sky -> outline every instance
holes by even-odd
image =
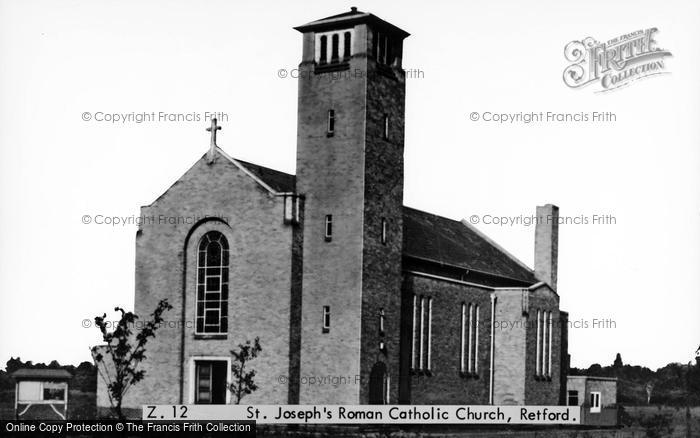
[[[516,218],[532,216],[536,205],[555,203],[570,223],[560,226],[558,293],[571,321],[581,322],[568,332],[572,365],[611,364],[619,351],[624,362],[656,368],[671,362],[689,362],[700,342],[700,123],[700,25],[700,3],[688,1],[459,1],[306,2],[148,1],[0,1],[0,340],[0,368],[11,356],[38,362],[78,363],[90,359],[89,346],[101,343],[98,330],[82,324],[118,305],[133,309],[135,225],[95,224],[96,217],[134,217],[174,182],[208,149],[205,112],[221,112],[218,145],[230,155],[293,174],[295,163],[297,81],[291,77],[301,58],[301,35],[292,27],[358,6],[412,33],[405,42],[403,64],[407,71],[405,151],[405,205],[456,219],[473,218],[476,227],[531,267],[533,262],[534,227]],[[590,88],[570,89],[563,82],[565,44],[590,36],[601,41],[656,26],[656,43],[673,54],[665,60],[667,72],[606,94]],[[589,113],[594,111],[614,113],[614,122],[495,123],[483,120],[484,113]],[[193,120],[135,122],[137,113],[178,114]],[[114,121],[111,114],[132,114],[132,121]],[[493,217],[513,217],[516,223],[495,224]],[[595,214],[605,219],[591,224]]]

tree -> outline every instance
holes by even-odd
[[[651,381],[646,384],[645,388],[647,395],[647,404],[650,404],[650,401],[654,387],[653,381],[652,383]]]
[[[229,389],[235,398],[235,403],[240,404],[241,399],[246,395],[250,394],[258,388],[253,379],[256,373],[254,370],[246,371],[246,366],[248,362],[256,358],[262,350],[259,341],[259,337],[256,337],[253,344],[249,340],[244,344],[239,344],[238,350],[231,350],[231,354],[233,358],[231,369],[233,376],[233,382],[229,385]]]
[[[623,364],[620,353],[617,353],[613,365],[613,367],[618,369],[623,367]]]
[[[118,419],[122,421],[126,419],[122,411],[122,402],[125,395],[132,386],[142,380],[145,374],[145,370],[138,370],[139,365],[145,358],[145,347],[149,338],[155,337],[155,332],[163,321],[162,313],[173,308],[166,300],[161,300],[151,315],[151,319],[144,324],[142,329],[134,337],[132,328],[138,316],[131,312],[127,312],[117,306],[114,310],[120,312],[121,316],[115,329],[111,332],[107,330],[109,322],[105,320],[106,314],[95,317],[95,325],[101,332],[105,345],[101,349],[93,347],[92,354],[99,374],[107,386],[110,403]],[[105,362],[106,355],[110,363]]]
[[[11,374],[19,369],[24,367],[26,365],[20,360],[22,359],[18,356],[16,359],[12,357],[6,362],[6,367],[5,369],[8,374]]]

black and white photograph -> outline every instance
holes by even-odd
[[[0,434],[11,436],[183,436],[405,438],[469,437],[608,438],[700,438],[700,3],[688,0],[401,2],[174,0],[0,0]]]

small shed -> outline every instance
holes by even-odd
[[[64,369],[32,369],[22,368],[11,374],[16,383],[15,398],[15,415],[17,419],[52,419],[57,418],[65,420],[67,415],[68,393],[68,382],[73,376]]]
[[[617,378],[589,376],[567,376],[567,406],[581,406],[582,410],[581,412],[583,424],[608,426],[616,425],[618,421],[617,396]]]

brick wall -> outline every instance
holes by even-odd
[[[404,306],[404,319],[412,322],[412,301],[414,296],[433,297],[433,308],[431,350],[432,369],[429,373],[413,372],[410,378],[410,404],[488,404],[490,332],[490,290],[405,273],[404,299],[411,304]],[[480,306],[478,357],[478,377],[465,377],[460,374],[461,328],[461,303],[473,303]],[[412,336],[410,331],[404,334],[406,340],[410,340]],[[410,360],[410,354],[401,354],[404,360]],[[410,350],[410,341],[404,344]]]
[[[174,308],[164,316],[170,325],[157,331],[156,338],[149,341],[143,368],[146,372],[144,380],[132,388],[125,401],[125,406],[136,407],[146,403],[190,403],[190,357],[195,356],[230,357],[230,351],[238,344],[259,336],[263,352],[251,365],[257,372],[255,380],[260,389],[246,398],[248,402],[286,403],[288,386],[280,383],[279,376],[287,376],[289,372],[289,329],[291,274],[292,227],[283,223],[283,198],[272,196],[251,178],[224,157],[219,155],[211,166],[203,157],[165,193],[150,206],[141,208],[145,217],[186,218],[216,215],[222,220],[206,221],[195,226],[191,223],[175,224],[145,223],[137,233],[136,246],[136,289],[135,312],[143,317],[151,313],[160,299],[167,298]],[[208,340],[194,339],[195,253],[199,238],[208,230],[222,231],[229,241],[230,257],[229,329],[226,339]]]
[[[559,296],[545,285],[530,292],[527,331],[527,350],[525,381],[525,389],[526,393],[525,404],[532,405],[559,405],[561,378],[560,380],[561,364],[561,335],[560,324],[562,323],[559,310]],[[537,309],[552,312],[552,369],[549,378],[540,378],[536,376],[537,330]]]
[[[366,100],[366,77],[336,79],[338,72],[314,74],[313,53],[314,40],[312,32],[304,35],[304,58],[300,66],[297,141],[297,191],[305,197],[305,211],[303,253],[303,277],[301,333],[300,378],[305,380],[344,377],[352,379],[350,383],[339,385],[324,384],[318,385],[301,384],[299,401],[303,404],[314,403],[340,403],[355,404],[359,402],[359,383],[354,380],[360,373],[359,353],[360,349],[361,311],[364,184],[364,127]],[[331,326],[329,333],[322,333],[322,306],[330,306]],[[324,239],[325,215],[333,216],[333,237],[329,242]],[[335,113],[335,130],[332,136],[327,135],[328,112],[331,108]],[[352,57],[349,72],[362,68],[363,59]],[[355,54],[360,40],[358,34],[365,26],[356,26]]]
[[[361,375],[363,379],[360,395],[360,403],[369,403],[369,381],[370,371],[376,362],[384,362],[390,377],[390,402],[397,403],[400,378],[399,358],[401,307],[403,224],[403,158],[405,89],[404,72],[400,68],[384,69],[381,73],[375,60],[367,59],[368,76],[367,91],[365,167],[363,272],[361,350]],[[385,329],[382,335],[379,330],[379,313],[381,308],[385,313]],[[384,138],[384,114],[389,116],[389,136]],[[383,218],[386,222],[386,244],[381,241]],[[371,45],[373,29],[368,29],[367,44]],[[381,341],[387,346],[384,351],[378,350]]]
[[[493,403],[497,405],[523,405],[525,400],[525,363],[527,355],[526,348],[527,319],[523,314],[523,293],[528,294],[522,288],[509,290],[499,290],[495,292],[496,300],[495,320],[498,326],[494,328],[495,343],[494,348],[494,376]]]
[[[297,190],[305,196],[301,356],[301,378],[349,377],[354,383],[338,385],[301,385],[300,403],[367,403],[370,371],[376,362],[385,362],[391,377],[391,399],[398,399],[402,223],[404,88],[403,72],[399,67],[379,75],[376,63],[368,59],[372,31],[364,24],[354,25],[353,55],[347,68],[325,73],[316,73],[313,58],[315,41],[311,32],[304,36],[304,58],[300,67],[298,136],[297,153]],[[331,306],[331,329],[323,334],[321,324],[322,306]],[[331,242],[324,239],[324,223],[326,215],[333,215],[333,234]],[[390,139],[383,139],[383,115],[390,114]],[[378,333],[379,310],[384,308],[386,327],[383,337]],[[331,136],[327,131],[328,112],[331,108],[335,114],[335,129]],[[380,242],[382,217],[387,220],[387,244]],[[386,350],[379,351],[379,342],[385,342]]]

